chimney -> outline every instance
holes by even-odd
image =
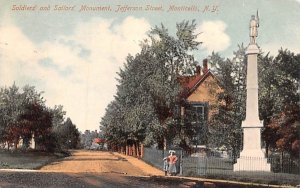
[[[203,61],[203,71],[202,69],[203,73],[204,75],[208,70],[208,61],[209,60],[205,59]]]

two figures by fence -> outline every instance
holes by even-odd
[[[168,173],[172,176],[176,175],[177,172],[176,167],[176,163],[178,159],[176,155],[175,156],[175,152],[174,150],[170,150],[169,152],[169,156],[168,156],[163,159],[164,163],[164,167],[165,175],[169,174]]]

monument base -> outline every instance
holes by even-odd
[[[241,158],[237,159],[237,163],[235,164],[233,170],[236,171],[264,171],[269,172],[271,171],[271,167],[269,163],[267,163],[267,159],[263,157],[239,157]]]
[[[258,123],[258,126],[243,127],[244,138],[243,141],[243,149],[241,153],[240,154],[240,158],[238,159],[236,164],[234,164],[234,171],[265,171],[270,172],[271,170],[270,164],[267,163],[267,159],[265,158],[265,154],[261,148],[261,139],[260,137],[262,124]],[[244,126],[248,124],[252,121],[246,121],[242,123]]]

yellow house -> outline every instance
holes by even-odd
[[[208,63],[206,58],[203,61],[202,71],[200,66],[197,66],[195,74],[191,76],[186,76],[179,78],[180,85],[182,86],[182,92],[181,97],[184,102],[181,107],[181,115],[187,114],[187,110],[193,113],[195,117],[193,118],[201,118],[201,120],[208,121],[213,113],[215,113],[217,109],[216,107],[218,102],[217,95],[221,90],[219,86],[217,78],[213,74],[209,68],[208,70]]]
[[[189,138],[191,142],[195,148],[199,148],[201,146],[206,147],[208,139],[208,128],[209,122],[213,114],[217,112],[218,108],[218,93],[222,91],[222,90],[217,79],[208,67],[208,60],[204,58],[202,67],[198,66],[196,68],[195,74],[191,76],[184,76],[179,78],[179,82],[182,88],[180,108],[181,118],[186,126],[189,127],[192,132],[194,132],[191,138]]]

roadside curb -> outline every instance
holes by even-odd
[[[235,181],[227,180],[212,179],[200,178],[191,177],[177,176],[150,176],[150,178],[152,178],[156,180],[174,180],[183,181],[181,180],[187,181],[191,181],[199,183],[206,185],[210,185],[204,187],[214,187],[219,184],[228,184],[228,186],[232,185],[233,186],[239,186],[237,185],[246,186],[260,187],[279,188],[293,188],[294,186],[275,185],[262,184],[256,183],[251,183]]]
[[[0,171],[1,171],[4,172],[2,171],[15,172],[37,172],[40,170],[26,169],[0,169]]]

